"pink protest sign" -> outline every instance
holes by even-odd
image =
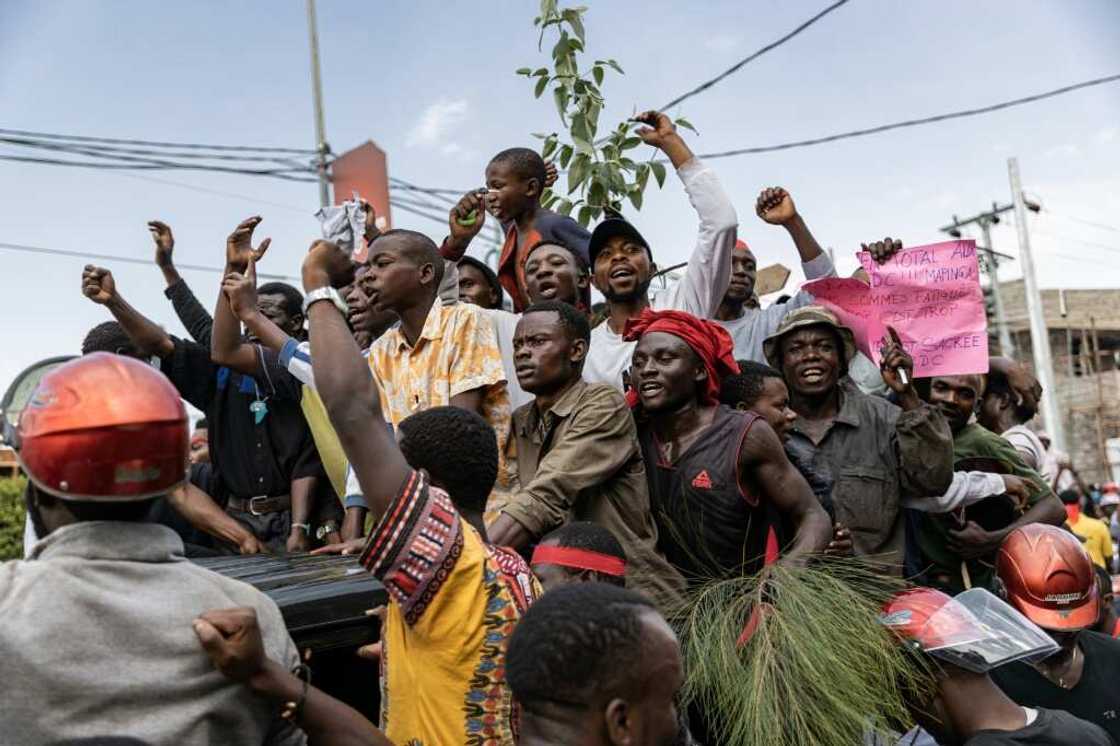
[[[876,264],[867,252],[858,255],[870,278],[870,286],[856,279],[826,278],[808,283],[803,288],[813,295],[817,303],[830,309],[854,332],[858,347],[878,365],[880,342],[887,335],[886,326],[893,326],[914,361],[914,374],[920,377],[988,372],[988,347],[987,324],[974,240],[944,242],[901,251],[883,265]]]

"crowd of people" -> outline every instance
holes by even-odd
[[[1110,679],[1120,664],[1120,621],[1111,603],[1116,489],[1091,489],[1031,426],[1042,390],[1027,366],[993,357],[988,373],[915,379],[913,360],[894,329],[883,342],[878,367],[857,347],[853,333],[805,290],[762,308],[755,293],[756,263],[732,200],[664,114],[650,111],[636,134],[672,164],[697,215],[697,237],[682,275],[656,289],[655,243],[617,214],[590,230],[540,205],[556,169],[530,148],[503,149],[484,169],[485,186],[454,205],[442,244],[412,230],[379,231],[372,207],[360,204],[364,234],[313,240],[301,268],[302,287],[256,280],[270,240],[254,241],[261,217],[245,219],[228,237],[217,301],[209,312],[175,269],[173,229],[158,220],[148,224],[168,296],[189,337],[171,335],[127,302],[108,267],[85,266],[80,292],[113,316],[88,332],[79,358],[46,374],[20,420],[16,445],[28,478],[26,559],[0,565],[0,663],[5,743],[210,743],[631,745],[720,744],[722,712],[703,712],[679,699],[690,669],[676,639],[682,610],[706,583],[756,573],[773,563],[865,562],[907,587],[884,606],[880,623],[933,670],[934,690],[912,700],[911,744],[1120,744],[1120,697]],[[376,649],[381,679],[350,684],[381,695],[377,724],[315,687],[274,603],[258,590],[195,565],[186,557],[263,553],[351,553],[388,591]],[[809,280],[837,274],[786,189],[764,188],[753,206],[761,223],[786,229]],[[506,233],[496,270],[465,254],[488,218]],[[862,246],[880,263],[903,249],[888,237]],[[185,401],[206,415],[189,434]],[[596,312],[592,287],[606,300]]]

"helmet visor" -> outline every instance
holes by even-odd
[[[926,624],[917,636],[923,650],[941,659],[975,673],[983,673],[1015,660],[1036,660],[1048,657],[1060,648],[1046,633],[1009,605],[984,589],[976,588],[959,594],[931,615]]]

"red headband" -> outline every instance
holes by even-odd
[[[578,569],[597,571],[603,574],[619,577],[624,577],[626,564],[624,560],[613,556],[590,550],[550,545],[538,545],[533,552],[530,565],[551,564]]]

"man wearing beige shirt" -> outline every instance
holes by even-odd
[[[535,401],[518,408],[513,415],[513,436],[516,442],[521,487],[488,530],[493,543],[522,549],[569,520],[587,520],[603,525],[615,535],[626,551],[628,585],[666,609],[679,599],[685,581],[657,550],[657,529],[651,512],[645,471],[636,436],[635,424],[622,394],[611,385],[585,383],[581,374],[591,332],[586,317],[569,304],[553,301],[532,305],[519,320],[513,342],[515,371],[523,389],[536,395]]]

